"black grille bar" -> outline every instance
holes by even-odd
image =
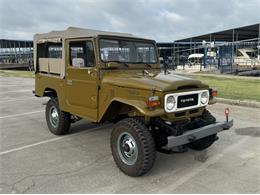
[[[183,108],[192,106],[196,106],[198,103],[198,94],[193,94],[189,95],[186,95],[178,96],[177,104],[177,108]]]

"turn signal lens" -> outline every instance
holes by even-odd
[[[218,95],[218,91],[216,89],[212,89],[211,91],[211,95],[212,97],[216,97]]]
[[[157,96],[151,96],[153,97],[149,97],[147,102],[147,106],[150,107],[155,107],[160,105],[159,97]]]

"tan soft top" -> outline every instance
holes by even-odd
[[[40,34],[35,34],[34,37],[34,66],[36,71],[37,69],[36,65],[37,61],[37,44],[42,43],[48,42],[57,43],[63,43],[62,46],[62,59],[52,59],[44,58],[40,59],[40,63],[41,63],[40,67],[44,69],[44,72],[60,74],[60,78],[64,78],[65,74],[66,59],[65,58],[65,50],[64,43],[66,39],[73,38],[98,37],[96,36],[101,35],[105,35],[116,36],[125,37],[138,38],[131,34],[125,33],[121,33],[102,31],[74,27],[70,27],[63,31],[52,31],[48,33]],[[50,67],[50,63],[52,64]]]
[[[130,37],[135,37],[134,35],[127,33],[119,33],[115,32],[101,31],[97,30],[80,28],[74,27],[70,27],[63,31],[52,31],[48,33],[40,34],[35,34],[34,39],[34,41],[38,42],[42,42],[44,40],[48,39],[52,39],[54,42],[56,38],[58,43],[62,39],[72,38],[91,37],[95,37],[99,35],[109,35],[113,36]]]

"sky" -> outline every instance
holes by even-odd
[[[63,30],[71,26],[110,31],[123,32],[131,33],[137,36],[153,39],[160,42],[166,42],[188,37],[226,29],[258,23],[260,22],[260,0],[217,0],[213,1],[207,0],[0,0],[0,38],[9,39],[25,39],[32,40],[34,33],[44,33],[53,30]]]

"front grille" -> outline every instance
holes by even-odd
[[[198,94],[193,94],[189,95],[184,95],[178,96],[177,103],[177,108],[183,108],[192,106],[196,106],[198,103]]]

